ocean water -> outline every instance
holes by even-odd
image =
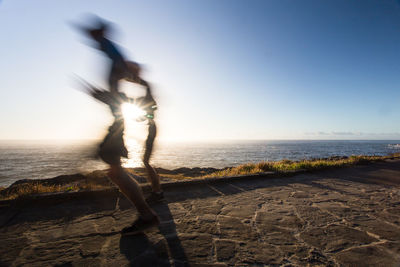
[[[198,142],[194,143],[157,143],[152,158],[152,162],[155,167],[171,169],[182,167],[209,167],[220,168],[239,165],[244,163],[271,160],[289,159],[294,160],[316,158],[323,158],[333,156],[368,155],[385,155],[400,152],[400,140],[381,141],[277,141],[261,141]],[[64,174],[83,173],[101,169],[106,169],[107,165],[94,157],[98,143],[91,141],[0,141],[0,186],[7,186],[20,179],[26,179],[49,178]],[[143,148],[142,144],[132,140],[127,140],[127,145],[130,154],[128,159],[123,162],[125,167],[142,167],[141,159]]]

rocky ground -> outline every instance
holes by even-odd
[[[114,193],[101,193],[65,199],[60,198],[4,203],[0,208],[0,266],[302,266],[400,266],[400,161],[394,160],[371,165],[301,174],[286,178],[263,178],[226,180],[222,182],[188,183],[167,188],[165,202],[154,206],[161,219],[161,225],[138,236],[122,237],[119,231],[133,221],[137,216],[136,212],[124,198]]]

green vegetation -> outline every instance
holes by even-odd
[[[204,177],[218,177],[242,175],[255,174],[271,171],[281,173],[292,171],[307,170],[317,170],[336,167],[343,167],[353,165],[365,164],[383,160],[400,158],[400,153],[387,156],[365,156],[335,157],[324,159],[303,160],[299,161],[284,160],[273,162],[268,162],[268,161],[256,163],[251,163],[240,165],[239,166],[222,170],[203,176]]]

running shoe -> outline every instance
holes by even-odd
[[[149,220],[145,220],[140,217],[134,222],[131,226],[123,228],[121,232],[121,235],[135,235],[141,233],[146,230],[159,225],[160,223],[158,216],[154,216],[153,219]]]
[[[150,197],[149,195],[146,199],[146,202],[149,204],[157,203],[161,202],[165,200],[164,196],[164,192],[162,191],[160,192],[151,192]]]

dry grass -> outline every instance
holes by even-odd
[[[337,167],[342,167],[354,165],[370,163],[383,160],[388,159],[400,158],[400,154],[396,154],[388,156],[353,156],[346,158],[314,159],[316,160],[304,160],[298,161],[284,160],[273,162],[268,162],[268,161],[256,163],[251,163],[240,165],[236,167],[230,168],[212,173],[202,177],[217,177],[230,176],[254,174],[270,171],[282,173],[283,172],[303,170],[314,170],[330,168]]]
[[[94,182],[85,182],[77,184],[67,185],[47,185],[36,182],[34,183],[28,183],[15,186],[9,189],[4,187],[0,188],[0,200],[7,200],[26,197],[26,196],[46,193],[65,192],[88,191],[103,189],[112,187],[108,185],[97,184]]]
[[[70,191],[74,188],[72,186],[71,189],[63,188],[63,186],[57,185],[43,185],[39,183],[33,183],[29,184],[24,184],[11,189],[13,190],[8,190],[4,188],[0,192],[0,200],[14,199],[18,197],[23,197],[29,195],[43,193],[55,192],[68,191],[66,190]]]

